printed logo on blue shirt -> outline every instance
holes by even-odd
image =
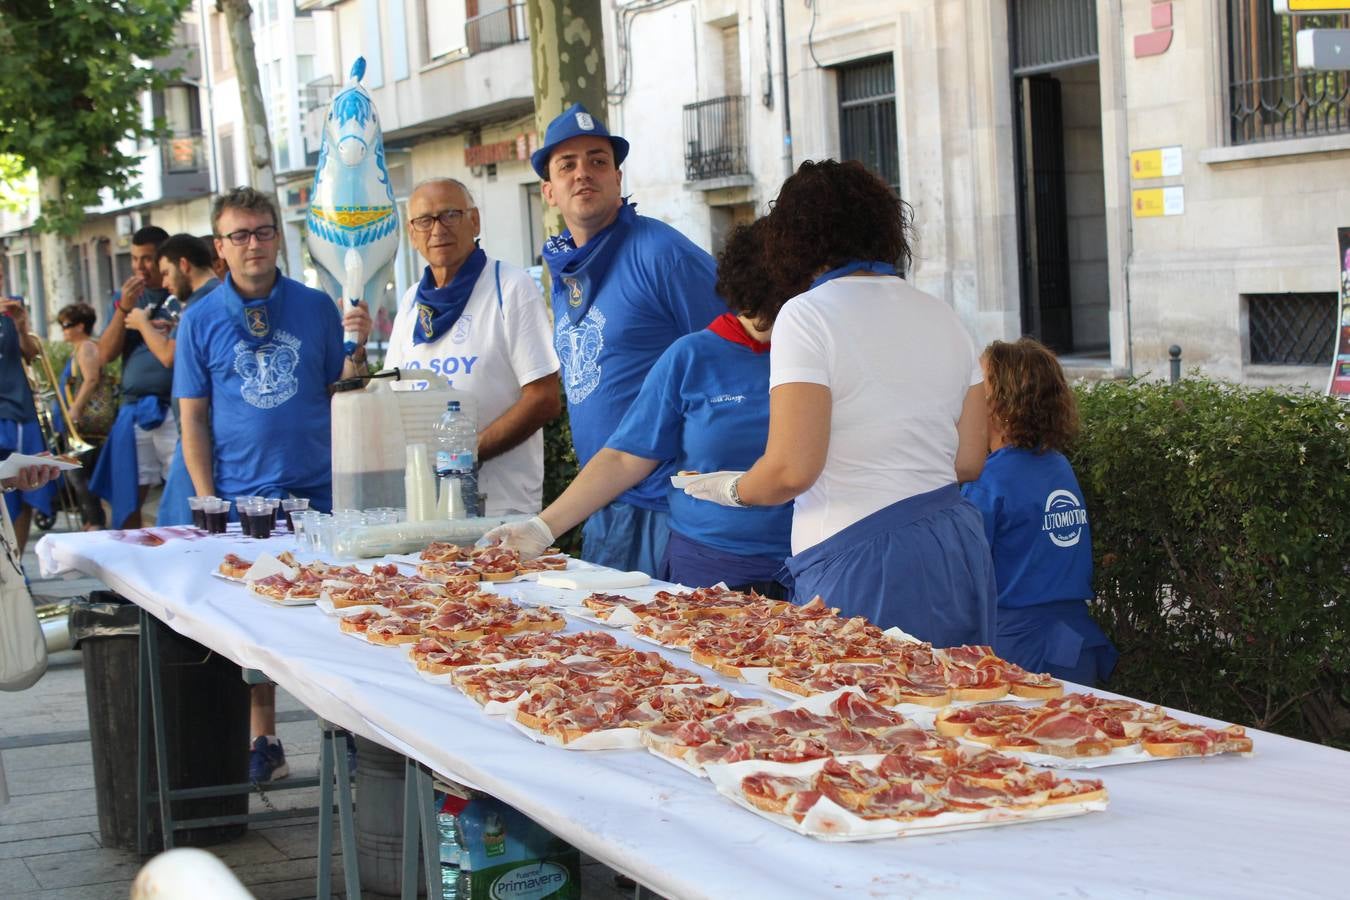
[[[301,341],[284,330],[277,330],[269,342],[259,345],[243,339],[234,345],[235,370],[242,378],[241,397],[249,405],[259,409],[272,409],[286,402],[297,393],[299,384],[296,374],[300,359]]]
[[[568,290],[568,302],[571,307],[578,308],[582,305],[583,299],[583,293],[581,285],[577,279],[569,277],[563,277],[563,282],[566,286]]]
[[[739,394],[722,394],[709,398],[709,404],[714,406],[730,404],[740,404],[744,403],[746,399],[745,395]]]
[[[564,387],[569,405],[581,403],[598,387],[601,379],[601,367],[597,361],[604,346],[603,330],[607,320],[602,312],[593,306],[579,324],[573,327],[567,317],[558,318],[555,330],[555,346],[564,374]]]
[[[1062,489],[1058,489],[1051,492],[1046,499],[1042,530],[1056,547],[1067,548],[1075,546],[1080,542],[1083,527],[1088,523],[1086,510],[1079,498],[1070,491]]]
[[[265,306],[245,309],[245,318],[248,332],[256,337],[266,337],[270,328],[267,313]]]

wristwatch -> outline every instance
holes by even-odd
[[[729,498],[736,507],[745,509],[748,505],[741,500],[738,489],[739,483],[744,474],[743,473],[732,480],[728,487]]]

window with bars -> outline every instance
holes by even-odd
[[[860,161],[887,182],[898,196],[900,192],[899,146],[896,113],[894,63],[890,55],[849,64],[838,68],[841,159]]]
[[[1350,15],[1292,16],[1275,14],[1271,0],[1228,0],[1228,26],[1230,142],[1237,145],[1350,131],[1350,71],[1314,72],[1297,70],[1295,60],[1295,33],[1310,28],[1350,28]]]
[[[1249,356],[1251,364],[1284,365],[1327,365],[1331,363],[1336,332],[1335,319],[1337,296],[1334,292],[1320,293],[1246,294],[1248,313]]]

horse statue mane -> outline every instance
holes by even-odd
[[[358,57],[351,69],[347,84],[332,100],[325,121],[306,224],[307,244],[325,290],[342,306],[343,299],[353,305],[363,299],[374,300],[381,296],[399,244],[399,217],[385,159],[382,135],[374,103],[361,82],[365,69],[364,57]],[[354,346],[354,335],[347,334],[348,350]]]

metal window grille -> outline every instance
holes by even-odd
[[[466,41],[471,54],[482,53],[517,42],[528,40],[528,28],[524,3],[514,3],[482,14],[469,17],[466,21]]]
[[[1334,341],[1336,336],[1335,315],[1337,296],[1334,292],[1323,293],[1247,294],[1250,355],[1250,362],[1254,364],[1289,365],[1330,365],[1332,358]]]
[[[1016,0],[1010,7],[1014,75],[1029,75],[1098,60],[1096,1],[1092,0]]]
[[[1295,33],[1306,28],[1350,28],[1350,15],[1294,16],[1275,14],[1270,0],[1228,0],[1229,102],[1231,143],[1236,145],[1350,131],[1350,72],[1300,72],[1295,65]]]
[[[838,68],[841,151],[842,160],[858,160],[887,182],[898,196],[900,192],[899,144],[896,113],[894,62],[890,56],[861,61]]]
[[[726,96],[683,106],[686,172],[686,180],[691,181],[707,180],[749,173],[746,147],[745,105],[743,96]]]

